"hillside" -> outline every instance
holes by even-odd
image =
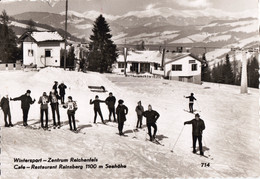
[[[157,178],[188,177],[217,177],[256,177],[260,175],[259,164],[259,150],[258,103],[259,94],[257,89],[249,89],[250,94],[246,95],[239,94],[239,87],[225,85],[205,83],[201,85],[197,85],[175,81],[170,81],[159,79],[126,78],[118,75],[109,74],[66,72],[60,69],[47,68],[37,72],[0,72],[2,77],[0,81],[4,89],[0,91],[2,96],[7,93],[12,97],[20,96],[28,89],[32,90],[31,96],[37,100],[44,91],[49,92],[55,80],[64,82],[68,86],[67,95],[72,95],[73,99],[77,101],[79,108],[76,113],[77,126],[81,129],[79,133],[73,133],[68,130],[68,125],[50,131],[26,129],[17,125],[21,123],[21,111],[19,102],[11,102],[12,118],[15,128],[1,128],[1,170],[2,178],[13,178],[18,175],[22,178],[45,178],[49,177],[64,178],[135,178],[140,177],[144,178],[151,177]],[[117,99],[123,99],[130,110],[124,128],[127,137],[121,137],[117,135],[117,128],[115,123],[93,125],[93,106],[89,106],[89,100],[98,94],[102,100],[107,97],[109,93],[97,93],[89,91],[88,85],[104,85],[108,91],[112,91]],[[68,158],[72,157],[79,158],[98,158],[97,164],[123,164],[128,167],[124,169],[96,169],[38,170],[13,170],[14,161],[12,160],[17,157],[24,158]],[[185,126],[173,153],[170,152],[183,127],[183,122],[192,119],[194,115],[184,111],[188,106],[188,100],[182,97],[191,93],[194,92],[197,100],[194,107],[200,114],[206,125],[203,142],[205,154],[211,156],[212,160],[192,154],[191,141],[191,126]],[[161,115],[157,122],[158,128],[157,137],[164,146],[158,145],[145,141],[147,137],[145,129],[133,132],[136,121],[135,107],[138,100],[142,100],[145,110],[150,103],[154,110],[158,111]],[[39,104],[33,104],[30,110],[29,117],[29,123],[39,127]],[[67,115],[65,109],[60,108],[61,121],[67,125]],[[109,112],[105,104],[101,104],[103,114],[106,120]],[[209,168],[200,167],[202,162],[211,163]],[[79,162],[74,165],[84,164]],[[3,119],[0,123],[3,127]],[[50,163],[41,163],[46,165]],[[53,165],[58,163],[51,163]]]

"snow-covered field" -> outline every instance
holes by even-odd
[[[49,131],[26,129],[19,126],[1,129],[1,170],[2,178],[48,178],[132,178],[151,177],[155,178],[192,177],[255,177],[260,175],[259,163],[259,143],[258,90],[249,88],[249,94],[240,95],[240,87],[207,83],[201,85],[197,85],[175,81],[169,81],[161,79],[125,77],[113,74],[83,73],[64,71],[60,69],[47,68],[38,72],[0,72],[1,96],[8,92],[10,97],[16,97],[22,94],[29,88],[32,92],[31,96],[37,100],[44,91],[49,92],[52,87],[54,80],[63,81],[68,86],[67,95],[72,95],[73,99],[77,101],[79,108],[76,113],[77,126],[81,129],[78,134],[70,132],[67,126]],[[124,128],[127,138],[116,135],[117,131],[116,124],[112,123],[108,125],[93,124],[93,106],[89,105],[89,100],[98,94],[102,100],[107,97],[109,93],[95,93],[88,90],[88,85],[104,85],[109,92],[113,92],[117,99],[123,99],[130,110]],[[128,168],[120,169],[104,169],[30,170],[13,170],[15,157],[26,158],[78,158],[98,158],[97,164],[125,164]],[[206,128],[204,132],[203,143],[206,155],[210,155],[213,160],[192,154],[191,126],[185,126],[173,153],[170,152],[183,127],[183,122],[192,119],[194,115],[184,111],[188,106],[188,101],[182,96],[191,94],[192,91],[198,100],[193,108],[200,111],[201,117],[205,121]],[[136,122],[135,105],[141,99],[146,110],[149,103],[162,115],[157,121],[158,129],[157,137],[164,146],[145,141],[146,133],[143,129],[136,133],[132,132]],[[11,102],[12,118],[14,124],[20,123],[22,119],[22,112],[20,108],[20,102]],[[39,104],[33,104],[30,110],[28,123],[39,125]],[[66,109],[60,108],[62,122],[67,122]],[[106,105],[101,104],[103,115],[107,120],[108,112]],[[201,162],[210,163],[210,167],[201,167]],[[0,125],[3,126],[3,114],[1,113]]]

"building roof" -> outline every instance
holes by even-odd
[[[190,56],[196,60],[200,61],[201,62],[203,61],[190,53],[178,53],[166,52],[165,55],[164,65],[171,63],[186,57],[189,56]]]
[[[158,51],[128,51],[127,60],[127,62],[135,62],[152,63],[159,63],[160,65],[162,58],[162,54]],[[117,60],[117,62],[124,62],[124,55],[122,54],[120,54]]]
[[[34,32],[27,32],[22,35],[19,40],[19,41],[23,41],[26,37],[28,37],[32,38],[35,42],[39,42],[54,41],[64,41],[64,38],[56,31],[46,31],[40,32],[36,31]]]

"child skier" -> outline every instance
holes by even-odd
[[[53,119],[53,125],[56,127],[57,126],[56,121],[56,117],[55,113],[57,114],[58,126],[59,129],[60,127],[60,121],[59,106],[59,102],[58,104],[59,95],[58,97],[55,93],[55,90],[54,89],[50,92],[49,96],[49,100],[51,107]]]
[[[108,107],[109,113],[109,121],[111,121],[111,116],[113,113],[114,121],[115,122],[116,122],[115,111],[115,107],[116,99],[113,95],[111,91],[109,94],[109,97],[105,98],[107,99],[105,100]]]
[[[71,96],[68,96],[68,102],[66,102],[63,106],[64,108],[68,108],[67,112],[69,121],[70,129],[71,130],[77,131],[75,119],[75,112],[78,108],[75,100],[74,102]],[[73,130],[72,127],[72,122],[73,124]]]
[[[124,102],[124,101],[120,99],[118,102],[118,106],[117,106],[116,110],[118,125],[119,135],[124,135],[122,131],[123,131],[124,122],[126,121],[126,116],[128,112],[128,108],[123,104]]]
[[[194,100],[198,100],[194,97],[194,93],[191,93],[191,95],[186,97],[186,96],[183,97],[188,98],[189,98],[189,107],[190,113],[193,113],[193,108]]]
[[[106,123],[104,122],[100,106],[100,103],[105,103],[105,101],[101,100],[100,101],[98,94],[97,96],[96,94],[95,99],[93,102],[91,98],[90,100],[90,104],[94,104],[94,112],[95,114],[94,119],[94,123],[96,123],[97,113],[100,115],[103,125],[104,124]]]
[[[137,122],[136,129],[137,129],[139,125],[139,128],[142,128],[142,121],[144,109],[141,103],[141,101],[139,101],[137,106],[136,107],[135,112],[136,110],[137,116]]]
[[[8,94],[6,95],[1,99],[0,106],[4,113],[4,117],[5,127],[13,127],[13,125],[11,121],[11,114],[10,110],[9,99]],[[7,116],[9,120],[9,124],[7,121]]]
[[[193,147],[193,153],[196,153],[196,142],[198,138],[199,145],[200,155],[204,155],[202,148],[202,135],[204,128],[205,130],[205,125],[203,120],[199,118],[201,117],[200,116],[197,112],[197,114],[195,114],[195,119],[192,119],[194,120],[184,122],[184,125],[188,124],[192,124],[192,131]]]
[[[46,93],[45,91],[42,96],[39,99],[38,104],[40,104],[40,115],[41,127],[44,128],[48,129],[48,106],[49,98]],[[45,116],[46,120],[45,122],[45,126],[44,127],[43,120],[43,116],[45,112]]]

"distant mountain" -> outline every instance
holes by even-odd
[[[208,57],[212,59],[222,56],[221,50],[213,54],[209,53],[210,52],[218,51],[211,47],[219,47],[228,48],[236,46],[248,47],[253,46],[258,43],[257,35],[258,33],[258,19],[253,17],[248,17],[248,12],[241,12],[237,17],[241,18],[235,18],[236,15],[214,10],[214,12],[209,13],[210,9],[203,11],[178,11],[167,8],[159,8],[157,9],[147,10],[134,12],[130,12],[122,16],[116,16],[105,14],[103,14],[110,26],[114,41],[118,44],[126,44],[124,43],[135,45],[140,44],[142,40],[147,44],[153,44],[157,50],[160,45],[174,46],[201,47],[207,47]],[[99,12],[93,11],[82,13],[72,11],[68,11],[68,31],[71,35],[70,37],[77,40],[82,38],[89,39],[89,37],[92,33],[93,23],[96,17],[100,16]],[[48,26],[47,30],[51,28],[58,29],[64,29],[65,18],[63,13],[58,14],[43,12],[27,12],[13,16],[13,27],[21,26],[22,21],[32,19],[40,25],[44,24]],[[204,48],[199,49],[193,48],[193,53],[197,54],[201,54],[205,52]],[[39,26],[39,28],[46,28],[46,26]]]

